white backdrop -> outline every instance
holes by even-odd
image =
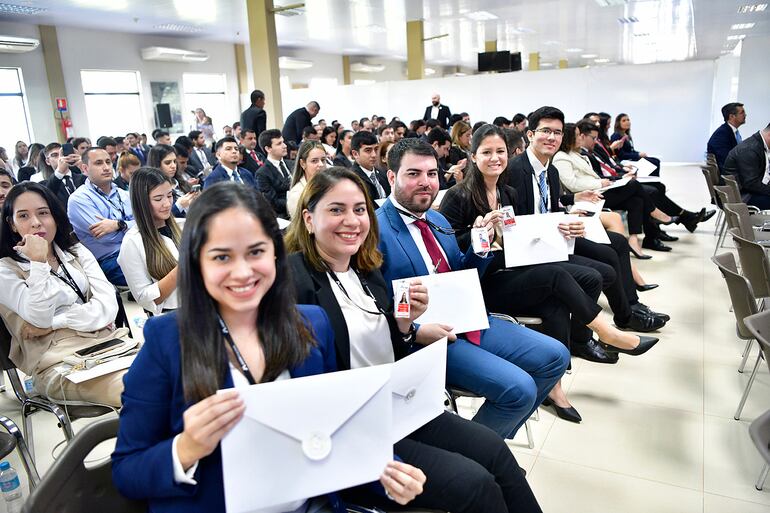
[[[283,91],[283,109],[286,114],[311,100],[317,100],[322,108],[319,117],[330,121],[337,118],[347,127],[351,120],[376,113],[386,117],[398,116],[406,123],[413,119],[421,118],[433,92],[440,92],[443,103],[449,105],[453,112],[468,111],[473,122],[481,120],[491,122],[498,114],[511,118],[517,111],[526,114],[543,105],[553,105],[563,110],[568,121],[575,121],[588,111],[606,111],[613,115],[621,111],[629,114],[636,148],[668,161],[689,162],[704,160],[705,142],[709,138],[715,61],[690,61],[673,63],[491,74],[412,81],[385,82],[364,86],[343,86]]]

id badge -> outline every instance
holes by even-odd
[[[409,280],[400,280],[398,283],[394,291],[394,304],[396,305],[394,315],[395,318],[410,318],[410,311]]]
[[[472,228],[471,232],[472,244],[473,249],[475,254],[484,254],[490,251],[490,244],[488,232],[486,228]]]

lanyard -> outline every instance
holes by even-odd
[[[126,216],[122,199],[119,193],[117,193],[118,201],[119,205],[117,207],[110,198],[97,187],[93,185],[98,195],[107,205],[111,216],[112,213],[112,208],[113,208],[121,212],[121,220],[126,221]]]
[[[59,269],[64,272],[64,276],[61,275],[51,270],[51,274],[59,279],[70,287],[76,293],[78,297],[84,304],[87,303],[87,298],[79,288],[77,284],[69,272],[60,259],[57,253],[54,250],[54,255],[59,265]]]
[[[423,218],[418,217],[412,213],[402,209],[394,206],[395,209],[401,214],[415,220],[420,220],[425,222],[428,226],[434,230],[446,235],[454,235],[456,231],[455,229],[442,227],[438,225],[427,219],[427,215]]]
[[[250,384],[252,385],[256,384],[248,366],[239,350],[235,344],[224,321],[219,317],[220,326],[223,336],[229,345],[244,375]]]
[[[376,298],[369,287],[367,282],[358,272],[354,267],[353,270],[360,282],[365,293],[373,300],[378,312],[373,312],[360,306],[354,302],[337,276],[334,272],[330,270],[327,265],[327,273],[332,279],[351,303],[363,312],[373,315],[387,315],[387,314],[378,303]]]

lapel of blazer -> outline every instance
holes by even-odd
[[[318,303],[326,312],[330,320],[335,336],[335,346],[337,359],[340,365],[339,370],[343,370],[350,369],[350,343],[348,330],[343,314],[332,289],[328,277],[325,272],[321,272],[311,268],[305,259],[302,260],[312,281]]]
[[[550,162],[547,170],[549,183],[550,205],[550,212],[558,212],[562,210],[559,206],[560,185],[558,171]]]
[[[525,152],[518,157],[522,163],[521,168],[523,172],[521,175],[521,182],[524,189],[524,200],[522,201],[524,209],[523,212],[519,212],[520,215],[534,214],[534,193],[533,189],[532,178],[534,175],[534,170]]]
[[[401,247],[403,254],[412,266],[413,276],[420,276],[428,274],[428,271],[417,247],[406,225],[392,203],[388,199],[382,206],[389,222],[390,226],[394,233],[397,241]],[[395,255],[390,258],[397,258]]]

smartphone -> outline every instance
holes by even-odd
[[[70,143],[66,143],[62,145],[62,156],[67,156],[75,153],[75,149],[74,146]]]
[[[192,192],[200,192],[201,190],[201,185],[199,184],[197,184],[192,186]]]
[[[76,350],[75,355],[79,357],[83,357],[92,356],[101,353],[105,352],[107,350],[120,345],[124,343],[124,341],[120,339],[112,339],[77,351]]]

